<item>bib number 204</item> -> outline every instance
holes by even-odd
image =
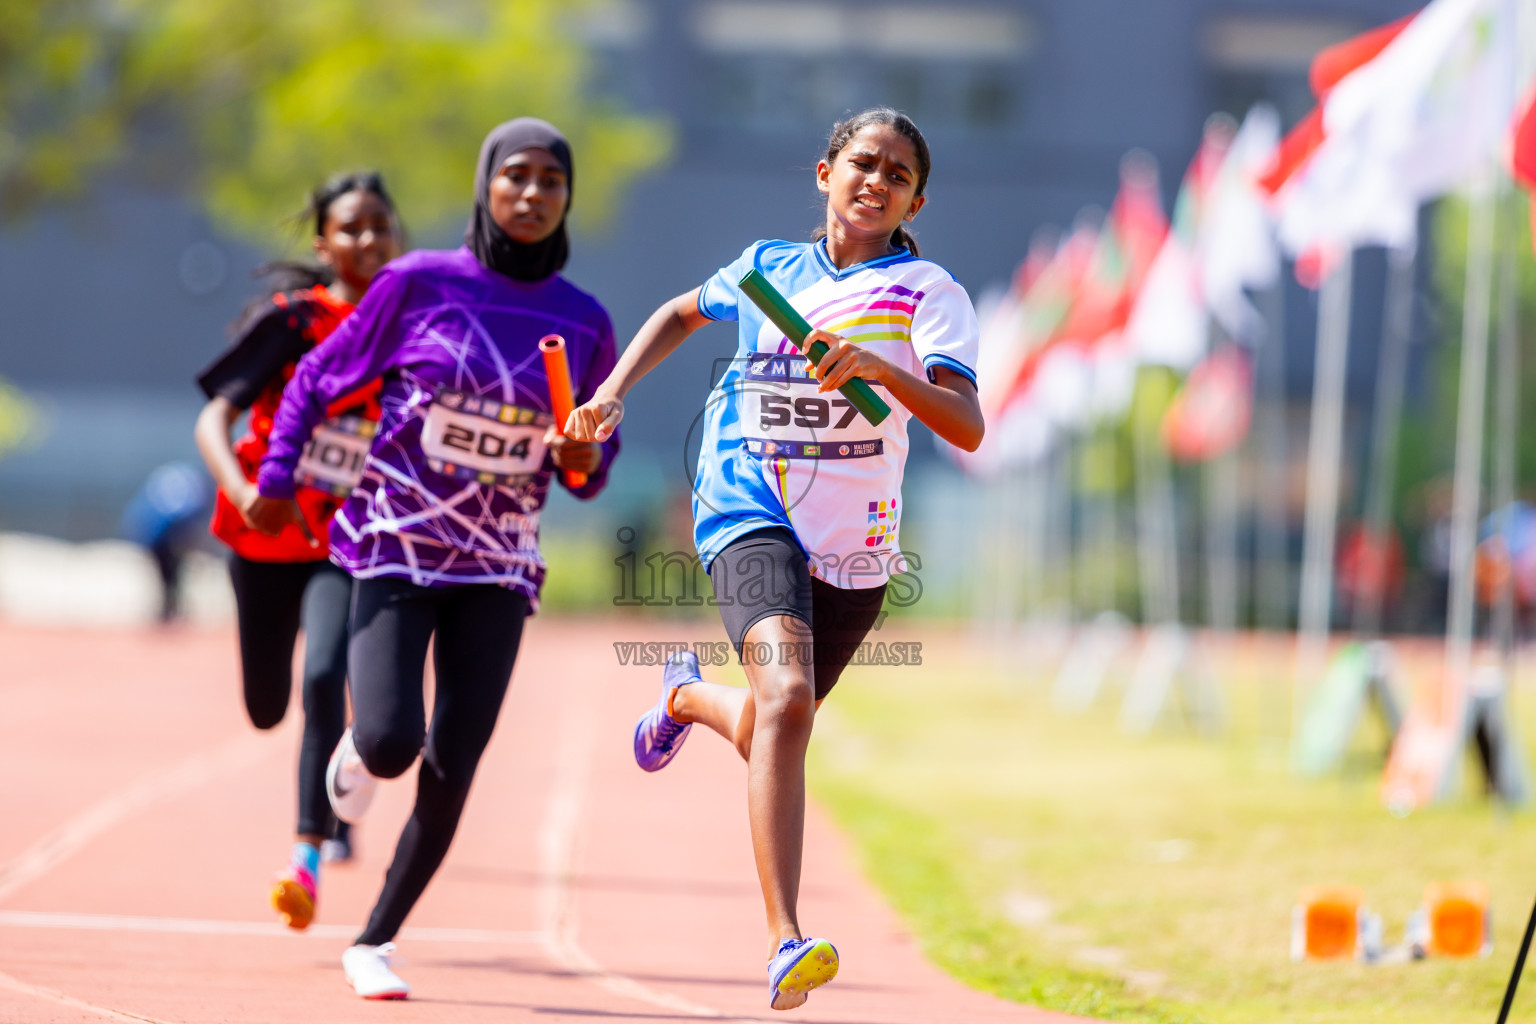
[[[846,399],[825,399],[814,397],[802,397],[791,400],[788,396],[762,395],[760,399],[760,412],[761,428],[765,431],[778,427],[793,425],[804,428],[819,429],[830,427],[834,429],[847,428],[858,412]],[[834,411],[839,411],[840,415],[835,424],[831,422]]]
[[[506,438],[490,430],[478,432],[460,424],[449,423],[445,426],[442,443],[446,447],[487,458],[527,458],[530,452],[530,437],[524,436],[509,445]]]

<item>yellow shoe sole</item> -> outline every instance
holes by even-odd
[[[804,1004],[810,991],[832,981],[838,972],[839,966],[838,954],[830,942],[818,940],[801,957],[799,961],[776,986],[769,1005],[775,1010],[789,1010]]]

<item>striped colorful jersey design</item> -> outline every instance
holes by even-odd
[[[911,415],[883,393],[893,412],[880,426],[872,426],[835,392],[822,393],[796,348],[738,290],[737,283],[748,269],[757,268],[815,326],[878,352],[883,358],[919,376],[941,365],[974,380],[978,326],[967,293],[942,267],[904,251],[841,270],[832,265],[823,243],[764,241],[749,246],[738,259],[709,279],[700,291],[700,310],[713,319],[739,321],[737,355],[714,388],[703,416],[703,438],[694,487],[695,541],[705,565],[737,537],[773,525],[791,529],[805,548],[814,574],[837,586],[854,589],[875,587],[901,570],[898,503],[908,444],[907,423]]]
[[[898,341],[910,343],[913,318],[917,303],[924,299],[924,293],[895,285],[870,289],[857,295],[835,299],[808,313],[807,318],[813,325],[857,343],[876,341]]]

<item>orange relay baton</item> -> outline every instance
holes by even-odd
[[[542,354],[551,398],[552,410],[558,430],[563,434],[564,427],[575,408],[570,372],[565,350],[566,340],[558,334],[550,334],[540,339],[539,348]],[[587,482],[587,474],[563,469],[566,485],[571,488],[579,488]]]

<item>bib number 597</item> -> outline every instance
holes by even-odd
[[[794,426],[813,429],[842,429],[848,427],[858,412],[850,402],[844,399],[826,399],[808,396],[792,399],[788,396],[772,395],[760,395],[760,425],[762,430],[768,431],[776,427]],[[831,422],[834,412],[840,413],[836,423]]]

